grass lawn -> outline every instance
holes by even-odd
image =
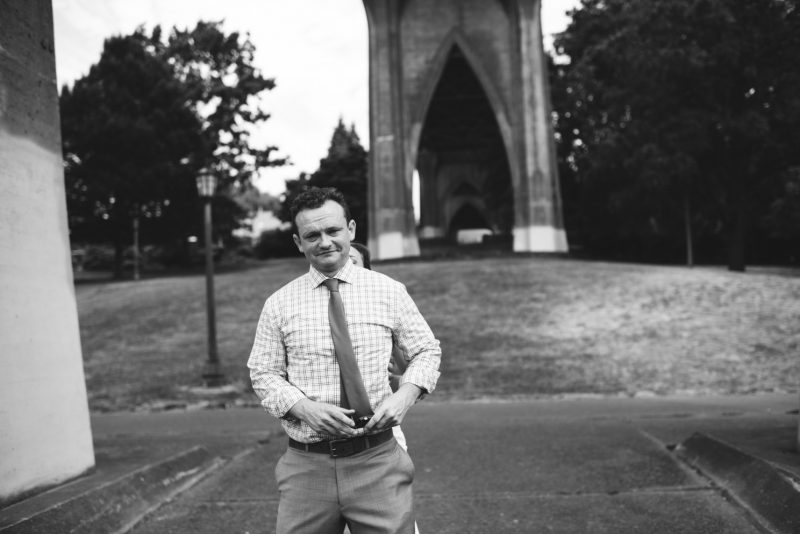
[[[797,391],[800,379],[800,273],[752,269],[749,273],[732,273],[720,268],[665,267],[511,255],[473,260],[408,261],[377,264],[376,269],[404,283],[443,346],[442,378],[432,399],[500,397],[569,394],[671,394],[752,393],[766,391]],[[204,277],[198,276],[76,285],[86,377],[91,409],[99,411],[164,406],[164,402],[194,403],[203,397],[196,390],[206,356]],[[267,295],[307,269],[304,258],[269,261],[256,268],[217,275],[216,284],[219,351],[226,375],[235,386],[227,402],[253,403],[246,364],[260,310]]]

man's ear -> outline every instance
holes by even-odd
[[[356,225],[355,220],[351,219],[348,224],[348,230],[350,235],[350,239],[351,241],[355,239],[356,233]]]
[[[301,245],[301,241],[298,235],[297,234],[293,234],[292,236],[295,244],[300,252],[303,252]]]

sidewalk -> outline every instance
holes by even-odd
[[[798,395],[774,395],[734,397],[580,398],[501,402],[421,403],[411,411],[404,428],[416,467],[415,496],[419,526],[423,533],[585,532],[718,533],[800,532],[800,456],[796,451]],[[153,413],[98,414],[92,417],[97,463],[95,473],[0,510],[1,533],[106,532],[160,533],[273,532],[277,501],[272,469],[286,442],[278,422],[257,408]]]

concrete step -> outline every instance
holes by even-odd
[[[116,533],[125,532],[145,515],[156,508],[162,503],[183,491],[225,463],[224,459],[213,455],[204,447],[196,446],[162,460],[154,461],[111,480],[101,481],[103,474],[96,472],[75,481],[17,503],[0,511],[0,531],[4,534],[50,534],[59,532],[82,533]]]
[[[800,532],[800,478],[792,471],[743,451],[721,440],[702,433],[695,433],[676,448],[676,456],[705,475],[754,516],[767,530],[784,534],[795,534]]]

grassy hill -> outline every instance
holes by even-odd
[[[470,260],[413,261],[378,264],[375,269],[404,282],[443,346],[442,378],[431,400],[565,394],[670,394],[751,393],[765,391],[797,391],[800,380],[800,274],[752,270],[747,273],[732,273],[719,268],[664,267],[523,256],[507,256]],[[76,287],[88,391],[92,410],[117,410],[175,402],[192,404],[203,397],[194,387],[201,385],[201,370],[206,357],[204,277],[196,276],[98,284],[81,284]],[[303,258],[270,261],[252,269],[218,275],[216,281],[219,352],[227,376],[234,385],[227,402],[253,403],[246,366],[258,316],[268,294],[307,269]]]

